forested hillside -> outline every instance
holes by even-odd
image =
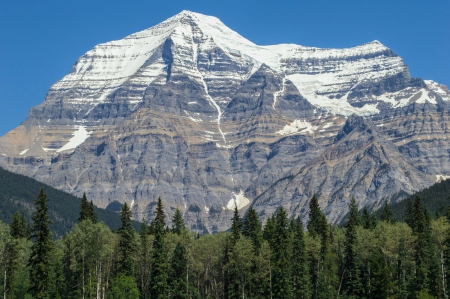
[[[50,219],[55,223],[50,227],[53,232],[55,238],[65,235],[77,221],[78,216],[77,212],[81,203],[81,199],[69,194],[51,187],[26,176],[15,174],[0,168],[0,220],[6,223],[10,222],[14,213],[18,211],[25,214],[25,218],[29,220],[34,209],[33,202],[42,187],[50,200],[48,204]],[[110,229],[117,230],[120,226],[120,215],[111,211],[95,207],[95,211],[98,215],[100,221],[103,221]],[[138,223],[134,222],[135,227],[138,227]]]
[[[181,212],[177,209],[172,220],[172,228],[167,227],[162,200],[158,200],[153,221],[148,225],[143,221],[138,234],[131,225],[131,212],[127,204],[122,205],[120,227],[115,233],[99,221],[87,199],[80,205],[77,222],[64,238],[53,241],[50,232],[46,205],[49,198],[41,191],[34,203],[36,211],[33,215],[32,238],[27,232],[26,224],[17,213],[10,224],[0,223],[0,278],[3,282],[0,286],[4,298],[105,298],[109,299],[168,298],[268,298],[279,299],[309,298],[446,298],[449,291],[450,260],[447,253],[450,248],[450,225],[446,216],[431,220],[419,197],[415,198],[405,214],[405,222],[395,222],[390,206],[386,203],[379,219],[365,208],[360,211],[355,199],[349,201],[349,213],[343,227],[329,225],[314,196],[309,202],[309,220],[304,224],[299,217],[289,220],[282,206],[262,225],[255,210],[251,206],[242,220],[236,207],[229,232],[201,236],[187,230]]]
[[[424,205],[430,214],[431,217],[436,218],[445,214],[446,207],[450,205],[450,179],[448,179],[435,184],[421,191],[407,197],[407,198],[395,203],[391,204],[391,209],[395,218],[402,221],[405,219],[405,215],[408,205],[408,201],[412,202],[416,196],[420,197]],[[381,210],[376,213],[379,215],[381,214]]]

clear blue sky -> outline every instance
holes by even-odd
[[[228,26],[256,44],[294,43],[307,46],[328,47],[350,47],[377,39],[401,56],[409,67],[413,77],[431,79],[450,86],[450,1],[388,0],[275,0],[225,1],[207,0],[113,1],[82,0],[72,1],[36,1],[6,0],[0,2],[0,136],[17,126],[25,119],[30,108],[42,102],[50,86],[67,74],[76,59],[99,43],[122,38],[132,33],[153,26],[185,9],[218,17]]]

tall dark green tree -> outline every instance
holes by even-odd
[[[98,216],[96,212],[95,211],[93,202],[91,199],[89,206],[89,213],[90,219],[94,224],[97,223],[98,219]]]
[[[384,221],[391,224],[395,223],[395,219],[393,215],[392,211],[388,202],[389,201],[385,201],[385,204],[382,211],[381,216],[381,221]]]
[[[319,237],[321,241],[322,246],[321,250],[322,260],[326,252],[326,248],[328,241],[329,234],[328,229],[328,225],[325,214],[322,212],[318,203],[318,200],[315,195],[314,195],[310,202],[309,209],[309,218],[308,222],[307,227],[309,234],[313,237]]]
[[[373,213],[369,213],[367,207],[364,207],[360,217],[361,225],[366,229],[373,229],[376,227],[377,223],[377,219],[375,214]]]
[[[168,277],[168,259],[166,250],[164,245],[165,243],[165,233],[164,226],[160,219],[156,218],[154,222],[154,238],[152,256],[152,262],[150,290],[150,298],[155,299],[167,299],[169,294]]]
[[[78,221],[79,222],[86,220],[90,220],[94,223],[96,223],[98,217],[94,210],[94,206],[92,201],[89,203],[86,196],[86,193],[83,193],[83,195],[80,207],[80,212],[79,216]]]
[[[182,231],[186,228],[185,226],[185,222],[180,210],[177,207],[174,215],[172,221],[172,232],[178,234],[176,235],[180,235]]]
[[[348,207],[350,209],[345,229],[345,252],[344,263],[342,272],[343,278],[342,289],[344,294],[349,298],[361,298],[362,294],[362,286],[360,274],[360,267],[356,250],[357,240],[357,235],[356,230],[359,223],[359,218],[358,205],[353,197]]]
[[[416,196],[414,203],[408,212],[408,224],[416,237],[415,246],[415,265],[416,269],[415,274],[414,285],[415,293],[418,294],[422,291],[428,292],[433,288],[429,286],[432,282],[429,280],[430,274],[429,276],[432,255],[433,255],[430,220],[426,209],[423,205],[419,196]]]
[[[32,231],[32,237],[34,241],[32,246],[31,253],[28,264],[30,268],[30,283],[29,292],[34,298],[39,299],[49,298],[49,289],[51,266],[51,256],[54,249],[54,245],[49,225],[53,223],[49,219],[47,202],[49,201],[42,188],[34,203],[36,209],[32,217],[33,222]]]
[[[155,213],[156,215],[154,220],[155,224],[158,219],[163,226],[164,229],[166,225],[165,220],[165,216],[164,209],[161,198],[159,197],[158,197],[156,210]]]
[[[236,264],[230,262],[234,252],[236,244],[241,237],[242,231],[242,220],[240,217],[239,212],[235,204],[231,227],[231,234],[228,239],[228,247],[227,257],[228,263],[224,266],[226,267],[226,271],[224,279],[225,281],[224,283],[228,289],[224,291],[228,299],[232,299],[234,298],[238,299],[240,297],[241,287],[241,281],[239,278],[239,270]]]
[[[264,225],[263,236],[264,240],[265,240],[271,245],[273,244],[273,240],[275,227],[274,224],[273,217],[269,217],[267,220],[265,227]]]
[[[292,270],[293,288],[294,298],[303,299],[310,298],[311,294],[311,289],[310,285],[309,272],[307,260],[307,256],[306,247],[304,239],[303,226],[303,222],[299,216],[294,220],[292,220],[291,225],[291,231],[293,240],[292,243]]]
[[[257,213],[255,209],[251,205],[243,219],[242,234],[251,240],[252,244],[253,253],[254,257],[258,257],[260,254],[261,247],[263,242],[263,235],[262,226]],[[254,297],[262,296],[264,290],[262,286],[264,284],[261,278],[258,274],[261,270],[260,267],[262,266],[258,263],[256,258],[254,258],[252,262],[251,272],[248,280],[249,296],[253,298]]]
[[[243,235],[249,238],[252,242],[254,253],[256,255],[258,255],[260,250],[263,239],[262,226],[258,216],[255,209],[251,205],[243,220],[242,231]]]
[[[139,233],[140,239],[139,257],[138,264],[138,277],[137,281],[139,290],[140,290],[141,298],[145,299],[150,298],[150,281],[151,265],[151,261],[150,248],[151,246],[149,238],[149,228],[144,218],[143,217]]]
[[[118,273],[127,276],[133,276],[135,269],[135,256],[137,248],[137,244],[135,236],[135,232],[132,226],[132,219],[131,221],[132,214],[126,202],[122,207],[121,214],[121,226],[118,231],[119,237],[119,246],[118,250],[119,254],[118,263]]]
[[[292,278],[292,244],[289,229],[289,223],[285,209],[281,205],[275,216],[274,223],[274,241],[272,251],[273,277],[273,298],[278,299],[287,299],[294,298]]]
[[[314,299],[318,298],[319,294],[319,278],[321,269],[327,254],[328,246],[328,239],[329,235],[328,230],[328,225],[325,214],[321,210],[318,201],[317,197],[314,195],[311,200],[309,206],[309,219],[307,224],[308,234],[313,238],[318,238],[321,244],[320,254],[319,258],[312,256],[309,261],[309,267],[311,278],[312,298]]]
[[[235,246],[234,245],[240,237],[242,232],[242,220],[240,217],[239,212],[236,205],[235,206],[233,217],[231,220],[232,220],[231,231],[232,235],[231,236],[231,246]]]
[[[185,247],[178,242],[174,250],[173,256],[171,260],[168,281],[170,292],[170,298],[175,299],[186,299],[190,297],[189,294],[187,278],[187,260],[186,251]]]
[[[22,238],[28,238],[27,223],[27,222],[23,213],[19,214],[20,213],[16,211],[13,215],[13,218],[10,224],[10,226],[11,236],[12,236],[17,239]]]

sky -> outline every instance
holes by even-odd
[[[225,1],[211,0],[176,0],[154,1],[148,0],[114,1],[87,0],[5,1],[0,2],[0,137],[25,120],[30,108],[43,102],[48,89],[70,71],[71,67],[79,57],[99,43],[120,39],[135,32],[151,27],[184,10],[188,10],[218,17],[225,25],[256,44],[263,45],[286,43],[328,48],[342,48],[354,46],[375,40],[379,41],[401,56],[409,67],[412,77],[430,79],[450,86],[450,0],[407,1],[403,0],[274,0],[229,0]]]

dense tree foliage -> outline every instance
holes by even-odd
[[[404,217],[406,222],[394,221],[388,204],[383,205],[383,219],[379,220],[365,208],[359,210],[356,199],[349,200],[349,212],[343,226],[332,226],[328,224],[317,197],[311,198],[309,217],[306,228],[300,217],[288,219],[285,209],[281,206],[263,226],[254,208],[250,207],[241,219],[238,209],[234,210],[230,232],[199,236],[185,228],[182,212],[177,209],[172,219],[172,229],[165,227],[163,200],[159,199],[155,211],[155,220],[151,222],[153,233],[144,219],[138,235],[131,224],[131,212],[127,204],[122,205],[120,230],[114,232],[102,222],[96,222],[87,199],[80,206],[80,219],[62,239],[52,241],[47,204],[49,200],[42,190],[35,201],[36,210],[33,217],[31,238],[27,220],[21,213],[15,213],[9,225],[0,222],[0,289],[4,298],[152,298],[182,299],[187,298],[305,298],[448,298],[450,283],[450,209],[447,217],[431,218],[420,196],[411,200]]]

